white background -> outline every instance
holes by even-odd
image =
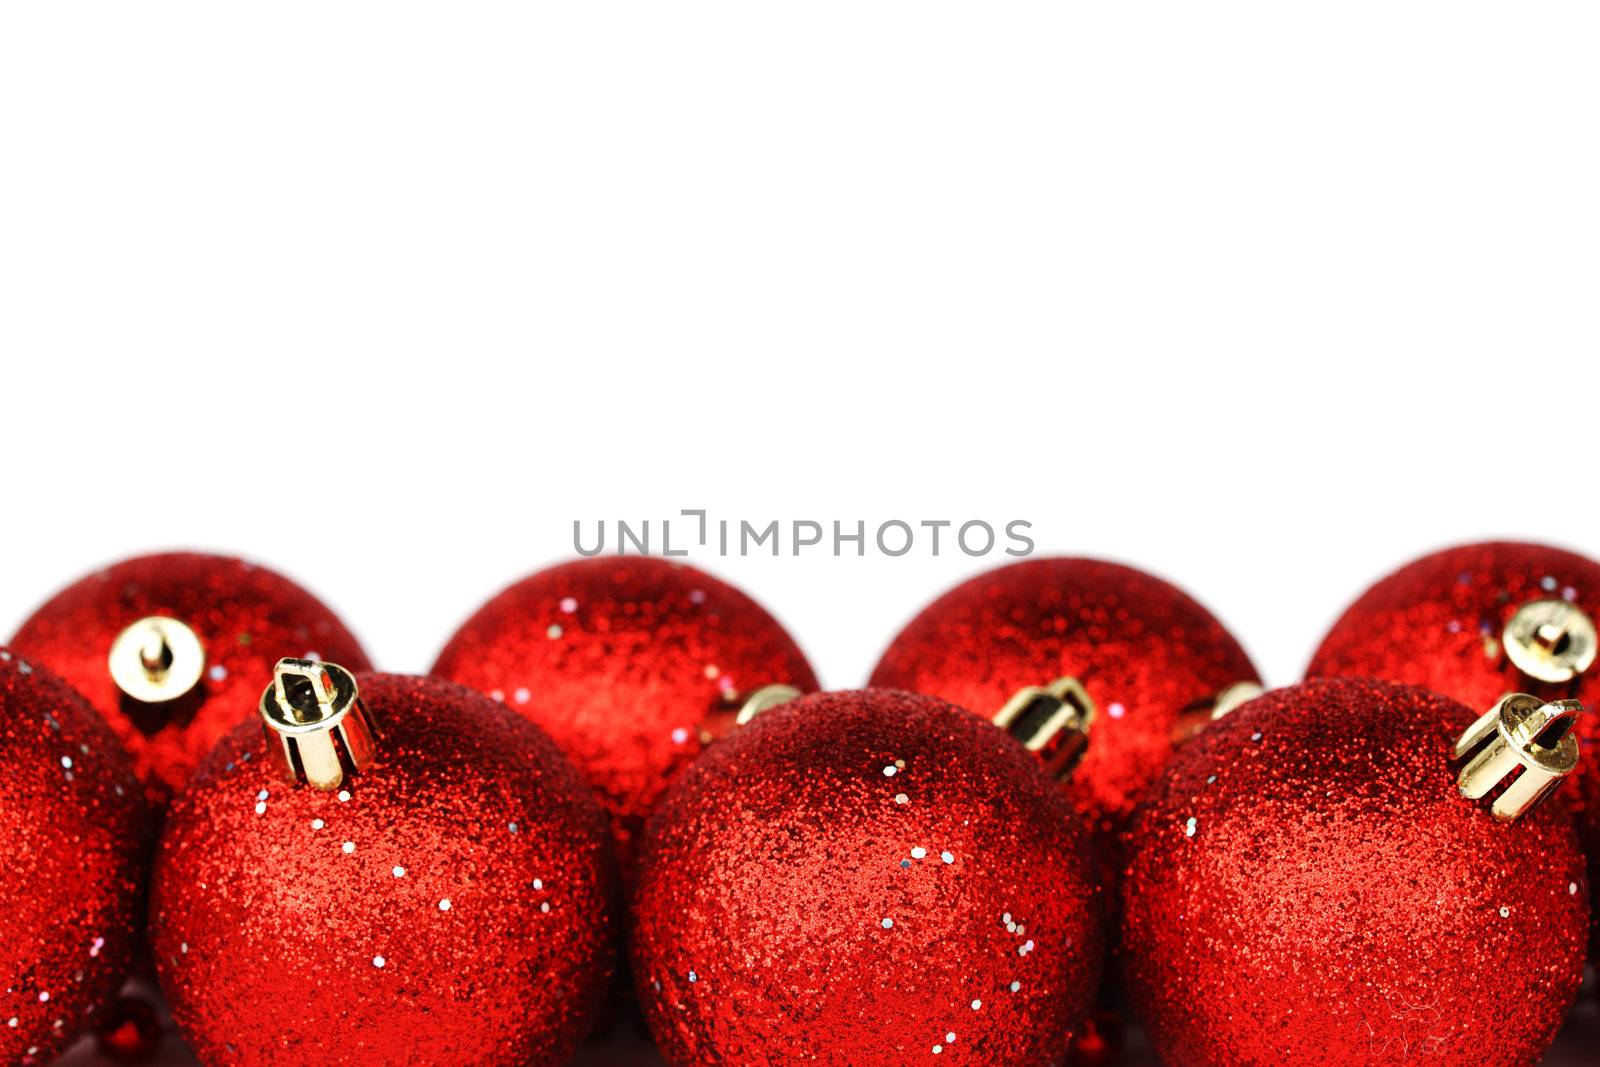
[[[8,5],[0,17],[0,435],[10,467],[0,597],[5,632],[61,584],[106,561],[149,548],[195,546],[245,554],[288,571],[340,608],[385,667],[422,671],[457,622],[501,585],[570,551],[572,519],[661,517],[692,506],[737,519],[1030,518],[1041,551],[1118,557],[1179,581],[1235,626],[1273,682],[1296,678],[1323,627],[1362,586],[1402,560],[1447,542],[1515,533],[1600,553],[1592,448],[1600,325],[1600,72],[1595,5],[1114,5],[915,4],[236,5]],[[790,624],[831,686],[861,684],[882,645],[921,602],[985,563],[918,552],[903,558],[700,559],[748,589]]]
[[[422,671],[456,623],[499,586],[570,551],[572,520],[660,518],[694,506],[731,519],[1030,519],[1041,551],[1118,557],[1179,581],[1236,628],[1272,682],[1295,679],[1325,625],[1364,585],[1403,560],[1447,542],[1513,534],[1600,553],[1593,450],[1600,292],[1600,9],[1592,4],[957,4],[917,3],[6,5],[0,15],[0,439],[8,465],[0,623],[6,633],[55,588],[103,562],[156,547],[193,546],[245,554],[293,574],[340,609],[387,668]],[[831,686],[859,685],[888,637],[923,601],[986,564],[959,555],[840,558],[699,559],[744,586],[789,623]]]

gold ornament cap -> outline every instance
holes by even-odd
[[[1019,689],[993,717],[992,722],[1039,756],[1048,774],[1058,780],[1068,778],[1087,751],[1090,729],[1097,712],[1094,701],[1075,677],[1063,676],[1045,687],[1030,686]]]
[[[1210,717],[1211,721],[1220,720],[1244,704],[1254,700],[1265,694],[1266,690],[1260,683],[1253,681],[1239,681],[1228,686],[1217,695],[1213,703]]]
[[[338,789],[348,775],[359,773],[371,764],[376,755],[377,730],[359,698],[359,688],[353,673],[335,664],[314,660],[285,658],[276,663],[273,682],[263,694],[258,710],[288,776],[323,791]]]
[[[116,686],[127,697],[142,704],[165,704],[185,697],[199,685],[206,666],[204,649],[195,631],[176,618],[156,615],[143,618],[123,629],[114,640],[108,658],[109,671]]]
[[[1577,605],[1561,599],[1541,599],[1522,606],[1505,625],[1502,635],[1502,645],[1510,661],[1520,672],[1536,682],[1559,684],[1570,682],[1594,665],[1600,641],[1594,621]]]
[[[1545,701],[1529,694],[1514,693],[1504,696],[1495,707],[1479,718],[1457,741],[1454,758],[1469,760],[1457,776],[1461,795],[1473,800],[1481,799],[1503,783],[1506,787],[1490,808],[1497,819],[1508,821],[1524,816],[1542,802],[1579,764],[1579,745],[1572,729],[1585,708],[1576,700]]]
[[[702,744],[707,744],[752,721],[761,714],[777,706],[798,698],[803,694],[797,687],[783,683],[774,683],[740,694],[730,694],[715,707],[698,729],[699,738]]]
[[[1213,696],[1190,705],[1181,711],[1172,732],[1171,740],[1175,746],[1183,744],[1242,705],[1263,695],[1266,691],[1260,683],[1250,680],[1241,680],[1227,686]]]

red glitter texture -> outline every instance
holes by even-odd
[[[1576,786],[1563,786],[1561,795],[1577,809],[1579,828],[1591,860],[1590,883],[1600,891],[1600,691],[1600,664],[1566,685],[1553,686],[1522,676],[1499,645],[1505,624],[1525,603],[1559,597],[1574,602],[1600,625],[1600,563],[1567,551],[1537,544],[1499,542],[1467,545],[1432,554],[1405,566],[1364,593],[1333,626],[1312,659],[1307,676],[1341,675],[1367,677],[1426,687],[1484,712],[1509,691],[1529,692],[1550,699],[1565,697],[1580,699],[1588,710],[1577,730],[1582,752]],[[1600,956],[1600,921],[1596,922],[1593,945]]]
[[[655,558],[606,557],[568,562],[532,575],[495,596],[461,627],[441,653],[432,673],[491,694],[543,728],[584,771],[611,816],[620,860],[630,868],[637,836],[674,775],[690,764],[703,747],[699,732],[714,711],[730,707],[730,698],[768,684],[785,683],[804,691],[816,689],[816,679],[801,650],[775,619],[741,591],[692,567]]]
[[[112,999],[133,962],[135,934],[140,929],[151,826],[129,758],[102,721],[69,686],[13,651],[0,650],[0,834],[7,857],[0,865],[0,1062],[7,1064],[49,1063]]]
[[[90,575],[61,591],[36,611],[18,631],[12,644],[18,651],[38,659],[71,683],[99,711],[131,754],[150,801],[161,808],[188,779],[205,754],[233,727],[253,715],[263,685],[277,659],[314,653],[354,670],[369,670],[367,658],[354,637],[326,607],[300,587],[272,571],[232,558],[189,553],[169,553],[130,559]],[[195,697],[176,701],[166,710],[126,702],[109,673],[108,658],[114,639],[129,625],[154,614],[175,618],[194,630],[204,647],[207,668]]]
[[[716,744],[676,782],[645,836],[634,903],[633,964],[637,988],[654,1035],[667,1060],[679,1065],[874,1064],[1047,1064],[1059,1061],[1094,996],[1103,947],[1104,897],[1088,838],[1065,799],[1024,747],[967,713],[934,698],[881,690],[812,695],[778,707]]]
[[[155,873],[151,926],[159,975],[180,1030],[203,1062],[283,1067],[410,1064],[488,1065],[561,1063],[596,1019],[615,966],[615,874],[603,813],[579,774],[543,734],[496,703],[469,690],[440,680],[361,675],[361,699],[382,732],[377,763],[346,781],[347,798],[292,783],[273,759],[259,722],[241,725],[214,751],[170,809]]]
[[[1239,708],[1183,747],[1129,830],[1134,849],[1123,882],[1123,964],[1128,988],[1163,1062],[1191,1067],[1283,1067],[1287,1065],[1384,1065],[1411,1061],[1468,1066],[1533,1064],[1552,1042],[1581,982],[1588,908],[1582,860],[1565,806],[1547,803],[1516,823],[1497,822],[1482,804],[1462,799],[1455,785],[1454,742],[1478,713],[1425,690],[1354,679],[1323,679],[1278,691]]]
[[[1072,776],[1072,791],[1103,834],[1112,832],[1127,818],[1140,795],[1167,762],[1194,709],[1208,713],[1211,701],[1231,683],[1257,680],[1256,671],[1240,644],[1197,602],[1167,582],[1126,566],[1085,559],[1058,558],[1027,561],[991,570],[958,586],[931,603],[892,641],[872,674],[871,685],[933,694],[990,719],[1021,687],[1046,685],[1064,675],[1077,677],[1097,706],[1086,755]]]

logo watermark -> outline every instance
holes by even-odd
[[[958,553],[975,558],[998,554],[1014,557],[1029,557],[1035,548],[1029,519],[1011,519],[995,523],[982,519],[920,519],[854,520],[713,518],[706,509],[684,509],[674,518],[573,520],[573,549],[581,556],[591,557],[607,553],[682,557],[694,553],[727,556],[876,555],[896,558],[913,554],[935,556]]]

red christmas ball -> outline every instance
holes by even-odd
[[[1507,629],[1519,614],[1528,620],[1530,608],[1561,615],[1556,623],[1581,625],[1581,620],[1561,608],[1574,609],[1589,620],[1600,618],[1600,564],[1570,552],[1536,544],[1482,543],[1441,551],[1405,566],[1367,590],[1334,625],[1315,653],[1307,674],[1369,677],[1422,686],[1476,707],[1487,707],[1509,690],[1571,695],[1591,707],[1600,705],[1600,667],[1595,667],[1592,640],[1584,667],[1548,684],[1521,670],[1513,657],[1526,645],[1536,658],[1524,661],[1542,671],[1565,674],[1535,639],[1531,644]]]
[[[1592,708],[1580,740],[1584,753],[1574,790],[1568,795],[1574,812],[1580,841],[1588,862],[1588,876],[1591,895],[1591,958],[1600,960],[1600,774],[1595,765],[1600,759],[1600,732],[1595,729],[1596,715]]]
[[[92,709],[64,683],[15,652],[0,649],[0,838],[5,841],[6,861],[0,864],[0,1063],[39,1064],[49,1062],[111,1001],[132,963],[141,914],[152,826],[127,754]]]
[[[1203,606],[1172,585],[1135,569],[1095,560],[1058,558],[1027,561],[991,570],[952,589],[929,605],[894,638],[872,674],[871,685],[932,694],[989,718],[1023,687],[1042,687],[1061,677],[1076,678],[1094,707],[1087,751],[1072,780],[1073,793],[1102,834],[1116,830],[1170,757],[1174,745],[1207,719],[1218,698],[1239,683],[1255,683],[1258,674],[1241,646]]]
[[[1103,894],[1087,831],[1029,751],[989,724],[934,698],[883,690],[812,695],[772,709],[712,747],[676,782],[646,831],[633,908],[633,970],[647,1018],[664,1056],[674,1064],[904,1063],[940,1055],[940,1062],[1022,1065],[1058,1062],[1093,999],[1101,961]]]
[[[1582,859],[1565,806],[1547,803],[1514,822],[1502,822],[1458,790],[1455,742],[1478,718],[1468,707],[1424,690],[1356,679],[1324,679],[1277,691],[1233,711],[1182,748],[1130,828],[1132,854],[1123,881],[1122,960],[1129,993],[1163,1062],[1238,1067],[1417,1062],[1468,1065],[1534,1064],[1553,1040],[1581,982],[1588,908]]]
[[[326,607],[302,588],[274,572],[237,559],[190,553],[168,553],[125,560],[76,582],[46,602],[19,628],[12,646],[50,667],[80,691],[107,721],[132,756],[151,803],[161,808],[186,782],[202,758],[230,729],[253,715],[261,681],[280,657],[314,654],[362,671],[370,666],[356,639]]]
[[[578,772],[540,731],[484,696],[441,680],[347,673],[302,661],[286,666],[262,703],[276,715],[271,740],[258,722],[240,726],[210,755],[170,810],[154,879],[151,926],[159,976],[180,1030],[203,1062],[262,1065],[555,1064],[568,1057],[596,1019],[615,968],[615,873],[604,816]],[[336,720],[341,734],[335,746],[325,727]],[[289,765],[301,770],[308,784],[285,776]]]
[[[586,774],[612,819],[620,860],[629,868],[638,834],[673,776],[693,761],[706,742],[726,731],[744,698],[768,685],[789,685],[801,691],[816,689],[816,679],[800,648],[771,615],[739,590],[688,565],[647,557],[605,557],[568,562],[534,574],[493,597],[456,632],[437,659],[433,673],[495,696],[544,729]]]
[[[1317,650],[1307,672],[1311,677],[1338,675],[1369,677],[1426,687],[1475,707],[1487,707],[1509,690],[1579,699],[1592,714],[1582,717],[1577,728],[1583,753],[1576,786],[1562,791],[1578,808],[1579,826],[1591,859],[1590,884],[1600,890],[1600,714],[1600,665],[1595,664],[1595,620],[1600,620],[1600,562],[1545,545],[1501,542],[1468,545],[1437,552],[1405,566],[1367,590],[1334,625]],[[1600,954],[1600,922],[1596,922],[1594,946]]]

